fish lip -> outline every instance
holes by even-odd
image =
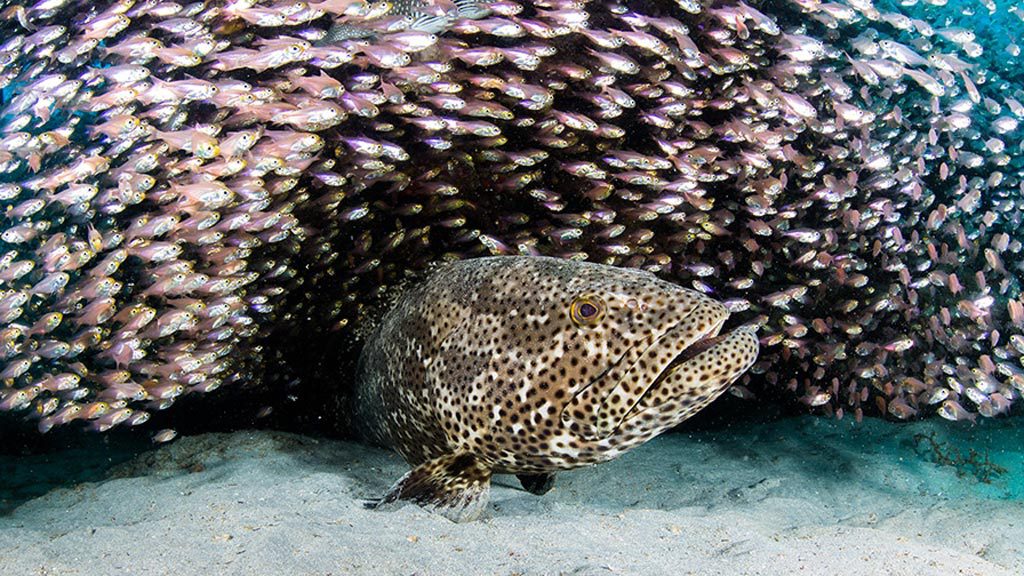
[[[638,399],[635,405],[629,410],[620,423],[627,421],[637,410],[649,393],[654,390],[675,370],[680,366],[693,359],[702,353],[713,348],[738,330],[744,330],[743,325],[723,334],[721,331],[729,316],[726,316],[710,327],[699,338],[684,349],[655,376]],[[664,340],[671,332],[671,330],[657,340],[656,344]]]
[[[758,326],[747,322],[723,333],[710,334],[696,342],[681,353],[658,375],[652,383],[644,392],[640,399],[624,418],[624,422],[634,415],[646,396],[654,390],[673,372],[703,353],[713,349],[727,339],[746,337],[751,339],[755,347],[754,353],[746,367],[734,371],[729,384],[720,390],[723,392],[730,387],[736,378],[747,372],[757,359],[760,346],[757,336]],[[723,320],[718,327],[720,331]]]
[[[728,337],[731,332],[721,333],[722,328],[728,318],[724,317],[717,323],[709,328],[704,334],[676,356],[673,360],[655,379],[657,381],[661,379],[672,369],[692,359],[701,353],[713,347],[723,340]]]

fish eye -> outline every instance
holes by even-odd
[[[579,326],[596,324],[603,316],[605,308],[603,300],[596,296],[590,295],[584,295],[575,299],[570,306],[570,319]]]

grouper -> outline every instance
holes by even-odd
[[[608,461],[684,421],[718,397],[755,362],[760,347],[753,327],[742,327],[725,334],[719,334],[729,314],[725,307],[707,295],[672,284],[644,271],[546,257],[496,256],[444,264],[399,297],[366,341],[358,362],[352,411],[363,439],[395,449],[413,467],[371,508],[410,500],[457,522],[475,519],[485,510],[493,473],[516,474],[525,489],[540,495],[551,488],[555,472]]]

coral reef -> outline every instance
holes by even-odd
[[[544,254],[642,268],[719,297],[739,316],[761,325],[763,353],[753,375],[733,390],[741,396],[779,391],[836,417],[874,413],[900,419],[936,414],[954,420],[1007,413],[1024,388],[1024,304],[1020,295],[1024,95],[1017,44],[1022,12],[995,7],[980,16],[936,1],[912,6],[817,1],[511,2],[218,1],[185,5],[154,0],[87,3],[57,0],[32,4],[2,3],[0,197],[4,209],[0,263],[0,411],[29,411],[43,429],[77,420],[99,430],[142,422],[180,397],[230,384],[296,380],[314,386],[340,378],[336,360],[354,331],[388,291],[433,261],[505,253]]]

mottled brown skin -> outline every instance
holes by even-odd
[[[435,509],[455,520],[474,519],[485,506],[491,473],[515,473],[531,491],[545,492],[552,472],[607,461],[681,422],[716,398],[756,360],[759,343],[749,327],[716,338],[729,313],[722,305],[704,295],[661,280],[643,271],[549,258],[509,256],[461,261],[438,268],[425,282],[405,292],[366,343],[358,368],[354,412],[366,439],[396,449],[415,468],[395,485],[382,501],[410,500]]]

